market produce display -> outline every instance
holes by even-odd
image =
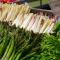
[[[60,60],[60,24],[59,20],[56,24],[55,21],[55,17],[51,17],[46,14],[42,13],[44,12],[36,13],[31,13],[30,10],[31,10],[29,6],[26,4],[20,4],[22,5],[14,4],[0,4],[0,60]]]
[[[0,4],[0,60],[60,60],[60,22],[59,20],[56,24],[55,21],[55,17],[51,17],[46,14],[42,13],[44,12],[34,13],[29,11],[31,10],[29,6],[25,4],[17,5],[19,4]]]
[[[55,18],[53,18],[49,16],[48,16],[42,12],[38,13],[40,14],[37,13],[33,14],[35,13],[30,13],[30,9],[31,10],[27,4],[20,4],[22,5],[14,4],[1,4],[1,5],[0,9],[1,7],[0,14],[0,21],[8,22],[10,26],[11,25],[16,25],[16,27],[19,27],[24,29],[28,31],[33,31],[35,33],[52,33],[53,28],[54,24]]]
[[[9,26],[9,24],[5,22],[0,22],[0,59],[3,60],[59,60],[60,58],[60,32],[59,25],[60,27],[60,22],[56,23],[56,25],[54,27],[54,34],[35,34],[32,32],[25,31],[24,29],[17,28],[14,26]]]

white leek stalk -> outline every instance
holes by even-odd
[[[27,17],[26,19],[23,23],[21,27],[22,28],[27,28],[27,27],[30,22],[33,15],[33,13],[31,13],[28,15],[28,19]]]
[[[49,20],[46,20],[44,24],[40,30],[39,34],[40,33],[44,33],[43,32],[48,25],[49,24]]]
[[[29,24],[27,28],[26,29],[27,31],[31,31],[30,30],[34,23],[36,19],[36,13],[32,18],[32,19]]]
[[[7,16],[6,21],[9,21],[13,13],[14,9],[14,7],[12,6],[10,11]]]
[[[23,14],[20,15],[19,14],[12,24],[13,26],[15,23],[16,27],[21,26],[21,25],[23,21]]]
[[[54,23],[52,23],[48,31],[46,32],[51,33],[52,30],[54,26]]]
[[[39,32],[41,28],[41,24],[43,17],[44,16],[40,16],[40,18],[37,25],[36,29],[36,33],[40,33]]]
[[[50,22],[47,27],[44,31],[43,33],[48,33],[48,29],[49,30],[52,23],[51,19]]]
[[[35,34],[37,26],[39,19],[39,15],[37,15],[36,20],[31,29],[31,32],[32,30]]]

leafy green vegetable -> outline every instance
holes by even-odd
[[[7,45],[9,42],[10,37],[9,36],[7,32],[4,32],[4,36],[2,38],[1,36],[2,43],[0,45],[0,59],[4,53],[4,52],[6,49]],[[2,33],[2,35],[3,35],[3,34]]]
[[[23,29],[18,28],[20,27],[16,28],[15,26],[9,26],[7,22],[0,22],[0,59],[3,60],[20,60],[18,59],[23,60],[60,60],[60,27],[59,29],[60,23],[59,22],[55,25],[54,30],[54,34],[35,34],[32,32],[26,31]]]
[[[42,51],[41,49],[41,55],[40,53],[41,59],[40,60],[44,59],[45,60],[59,60],[60,59],[59,55],[60,55],[59,51],[60,53],[60,41],[58,40],[59,38],[58,39],[56,35],[56,37],[52,35],[48,34],[44,35],[44,36],[41,43],[41,47]]]
[[[56,34],[59,30],[60,32],[60,21],[59,21],[55,24],[54,29],[54,30]]]

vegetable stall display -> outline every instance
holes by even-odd
[[[51,18],[47,15],[42,12],[38,14],[39,13],[35,13],[35,14],[30,12],[30,9],[28,5],[20,4],[22,5],[12,4],[2,4],[0,8],[1,8],[0,13],[0,60],[60,60],[60,56],[59,58],[60,54],[60,22],[54,23],[55,22],[55,18]],[[51,33],[52,32],[54,33]]]

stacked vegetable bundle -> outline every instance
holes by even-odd
[[[22,60],[26,60],[25,59],[30,57],[33,56],[33,55],[38,53],[40,49],[39,43],[40,41],[40,37],[42,37],[38,34],[34,34],[33,32],[29,33],[31,32],[25,32],[25,30],[17,28],[14,26],[12,27],[8,25],[8,24],[3,22],[2,24],[0,21],[0,59],[3,60],[20,60],[18,59]]]
[[[51,18],[45,14],[45,16],[43,12],[38,13],[40,14],[35,13],[37,14],[31,13],[30,14],[30,10],[28,5],[23,4],[19,5],[15,4],[1,4],[0,17],[0,21],[8,22],[10,26],[11,25],[16,25],[16,27],[24,28],[25,30],[29,31],[33,31],[35,33],[47,33],[45,32],[50,33],[51,33],[54,25],[55,18]]]
[[[20,28],[24,28],[25,30],[27,30],[27,31],[33,31],[34,33],[46,33],[47,32],[47,33],[50,33],[52,31],[52,28],[53,28],[54,24],[53,22],[54,19],[50,19],[48,16],[45,16],[40,14],[39,16],[38,14],[33,14],[33,13],[25,14],[24,16],[22,15],[19,17],[17,16],[17,18],[14,20],[14,22],[12,22],[12,25],[14,25],[15,23],[16,27],[18,27],[19,26]],[[17,19],[20,18],[21,20]],[[21,18],[20,18],[21,17]]]
[[[60,27],[59,29],[60,25],[60,22],[57,23],[55,27],[55,31],[54,29],[55,33],[50,35],[51,34],[35,34],[32,32],[28,32],[23,29],[17,28],[14,26],[12,26],[12,27],[7,24],[9,23],[1,22],[0,23],[0,59],[3,60],[60,60],[60,56],[59,58],[60,54]]]

